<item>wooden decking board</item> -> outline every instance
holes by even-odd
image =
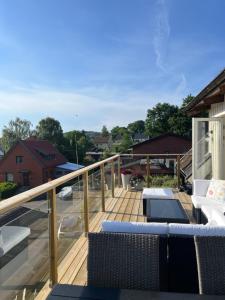
[[[129,191],[125,191],[120,188],[115,190],[115,198],[107,198],[106,203],[106,212],[97,212],[91,219],[89,227],[90,232],[97,232],[101,230],[101,222],[104,220],[131,221],[145,222],[147,220],[143,215],[143,207],[141,195],[141,192]],[[74,244],[66,257],[62,261],[59,266],[59,282],[64,283],[82,285],[87,284],[87,258],[88,244],[87,239],[83,233],[82,235]],[[179,199],[191,219],[191,202],[190,197],[184,193],[174,191],[175,198]],[[45,299],[50,290],[48,286],[49,281],[35,298],[41,300]]]

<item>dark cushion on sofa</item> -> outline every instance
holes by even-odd
[[[198,282],[198,278],[196,256],[194,238],[193,236],[174,235],[170,235],[168,239],[168,290],[172,292],[191,293],[199,293]]]

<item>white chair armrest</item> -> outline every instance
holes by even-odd
[[[207,191],[211,180],[207,180],[197,179],[193,181],[193,194],[197,196],[206,196]]]

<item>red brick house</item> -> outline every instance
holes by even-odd
[[[32,137],[25,140],[18,141],[9,151],[0,162],[0,181],[12,181],[22,186],[30,187],[34,187],[47,182],[50,178],[54,178],[55,168],[56,166],[61,165],[67,163],[67,159],[49,142],[45,140],[39,140],[34,137]]]

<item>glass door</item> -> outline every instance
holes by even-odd
[[[224,175],[224,171],[223,144],[223,118],[193,118],[193,122],[192,126],[193,130],[192,138],[193,160],[192,169],[193,179],[209,179],[213,178],[218,179],[223,179]]]

